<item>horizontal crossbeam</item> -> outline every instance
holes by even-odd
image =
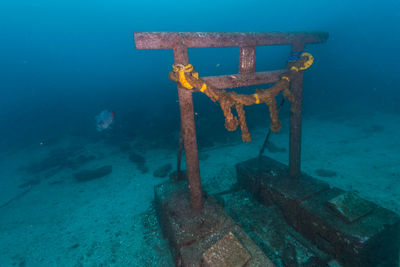
[[[280,79],[280,75],[287,70],[275,70],[277,71],[258,72],[241,74],[229,75],[216,76],[202,77],[201,80],[204,80],[207,84],[213,88],[218,89],[225,89],[242,87],[263,84],[275,83]]]
[[[308,44],[325,42],[328,38],[328,33],[324,32],[259,32],[261,33],[241,32],[224,33],[216,32],[135,32],[134,34],[135,44],[137,49],[171,49],[179,46],[183,46],[187,48],[198,48],[221,47],[243,47],[256,46],[279,45],[288,45],[298,43]]]

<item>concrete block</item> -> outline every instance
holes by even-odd
[[[201,263],[202,261],[202,266],[209,267],[242,267],[246,265],[250,261],[251,257],[250,255],[240,242],[234,235],[231,231],[222,238],[206,251],[202,256]]]
[[[299,232],[314,243],[318,248],[333,256],[344,266],[360,267],[377,266],[398,266],[399,262],[400,217],[396,214],[373,203],[363,199],[350,192],[346,192],[337,188],[330,188],[329,185],[305,174],[294,180],[287,175],[288,171],[287,166],[267,157],[260,157],[236,165],[239,183],[250,192],[262,203],[267,206],[276,205],[280,208],[287,222]]]
[[[275,265],[272,262],[241,228],[240,228],[218,203],[214,198],[204,194],[203,210],[196,212],[191,209],[190,198],[187,188],[186,182],[178,182],[168,181],[155,188],[155,193],[156,205],[159,210],[160,223],[163,229],[163,233],[169,241],[171,250],[177,266],[201,266],[201,260],[204,253],[230,232],[239,240],[251,257],[246,266],[266,266],[271,267]]]

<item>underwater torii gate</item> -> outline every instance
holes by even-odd
[[[329,33],[321,32],[275,33],[271,32],[255,33],[243,32],[231,33],[197,32],[135,32],[134,37],[136,49],[173,49],[174,60],[175,66],[185,66],[189,65],[188,48],[197,48],[239,47],[239,69],[238,74],[207,77],[200,78],[215,89],[222,89],[243,87],[260,84],[274,83],[280,80],[285,70],[280,70],[261,72],[255,72],[256,52],[256,46],[285,45],[291,45],[292,55],[304,51],[306,44],[313,44],[326,42]],[[192,92],[178,83],[178,91],[181,120],[181,129],[183,136],[191,202],[193,210],[200,210],[202,206],[202,194],[194,114]],[[300,68],[290,80],[290,90],[297,102],[292,103],[292,107],[296,112],[290,112],[289,167],[289,175],[293,178],[299,177],[300,173],[301,151],[301,139],[303,80],[303,72]]]
[[[339,265],[361,267],[368,266],[398,266],[400,242],[398,238],[400,231],[400,216],[358,196],[353,192],[340,189],[300,172],[300,161],[303,82],[303,71],[313,63],[313,56],[303,51],[306,44],[321,43],[327,40],[329,34],[322,32],[283,33],[184,33],[142,32],[134,34],[136,49],[173,49],[175,65],[169,75],[170,79],[177,82],[181,117],[181,135],[183,135],[188,176],[189,192],[186,181],[169,180],[155,186],[155,204],[163,233],[169,239],[170,247],[176,266],[232,266],[232,262],[239,266],[275,266],[274,262],[287,262],[286,266],[335,266]],[[271,120],[270,130],[275,132],[280,130],[276,97],[280,93],[291,102],[289,148],[289,167],[268,157],[262,156],[263,146],[258,157],[236,164],[237,179],[243,193],[226,191],[221,193],[227,200],[223,208],[214,195],[203,197],[201,186],[193,107],[192,92],[202,92],[215,102],[219,102],[225,117],[225,127],[232,131],[240,125],[243,141],[249,142],[251,138],[245,120],[244,106],[265,103],[269,108]],[[199,78],[188,58],[188,48],[239,47],[239,74]],[[255,72],[256,46],[291,45],[292,52],[285,69],[265,72]],[[276,83],[267,89],[258,89],[254,94],[240,94],[225,91],[226,88],[235,88],[268,83]],[[254,201],[247,197],[247,192],[256,197]],[[237,117],[232,114],[231,108],[236,109]],[[242,215],[247,221],[240,225]],[[229,205],[232,199],[235,205]],[[298,255],[297,249],[303,251]],[[240,198],[246,201],[236,201]]]

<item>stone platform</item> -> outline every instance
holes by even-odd
[[[178,182],[168,181],[155,187],[155,199],[158,215],[164,234],[169,240],[172,253],[175,260],[176,266],[239,266],[257,266],[270,267],[275,266],[272,262],[242,229],[234,221],[214,198],[210,196],[204,195],[204,205],[201,212],[194,212],[191,208],[189,195],[186,182],[182,181]]]
[[[241,186],[254,195],[255,198],[267,207],[278,206],[289,224],[321,250],[335,258],[344,266],[360,267],[377,266],[399,266],[400,217],[396,214],[361,198],[353,192],[346,192],[337,188],[331,188],[328,184],[304,174],[295,179],[289,178],[287,166],[267,157],[260,157],[236,165],[238,181]]]
[[[243,189],[218,196],[225,209],[231,216],[263,251],[277,266],[301,266],[305,267],[318,266],[326,266],[326,263],[332,260],[332,256],[325,253],[319,249],[290,226],[286,221],[280,209],[275,205],[266,206],[257,201],[250,193]]]

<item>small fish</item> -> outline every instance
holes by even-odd
[[[217,68],[220,67],[221,64],[219,63],[217,64],[216,65]]]
[[[110,128],[112,127],[110,127],[113,122],[115,115],[115,113],[107,110],[103,110],[102,112],[95,117],[96,123],[96,127],[97,131],[101,132],[102,131]]]

